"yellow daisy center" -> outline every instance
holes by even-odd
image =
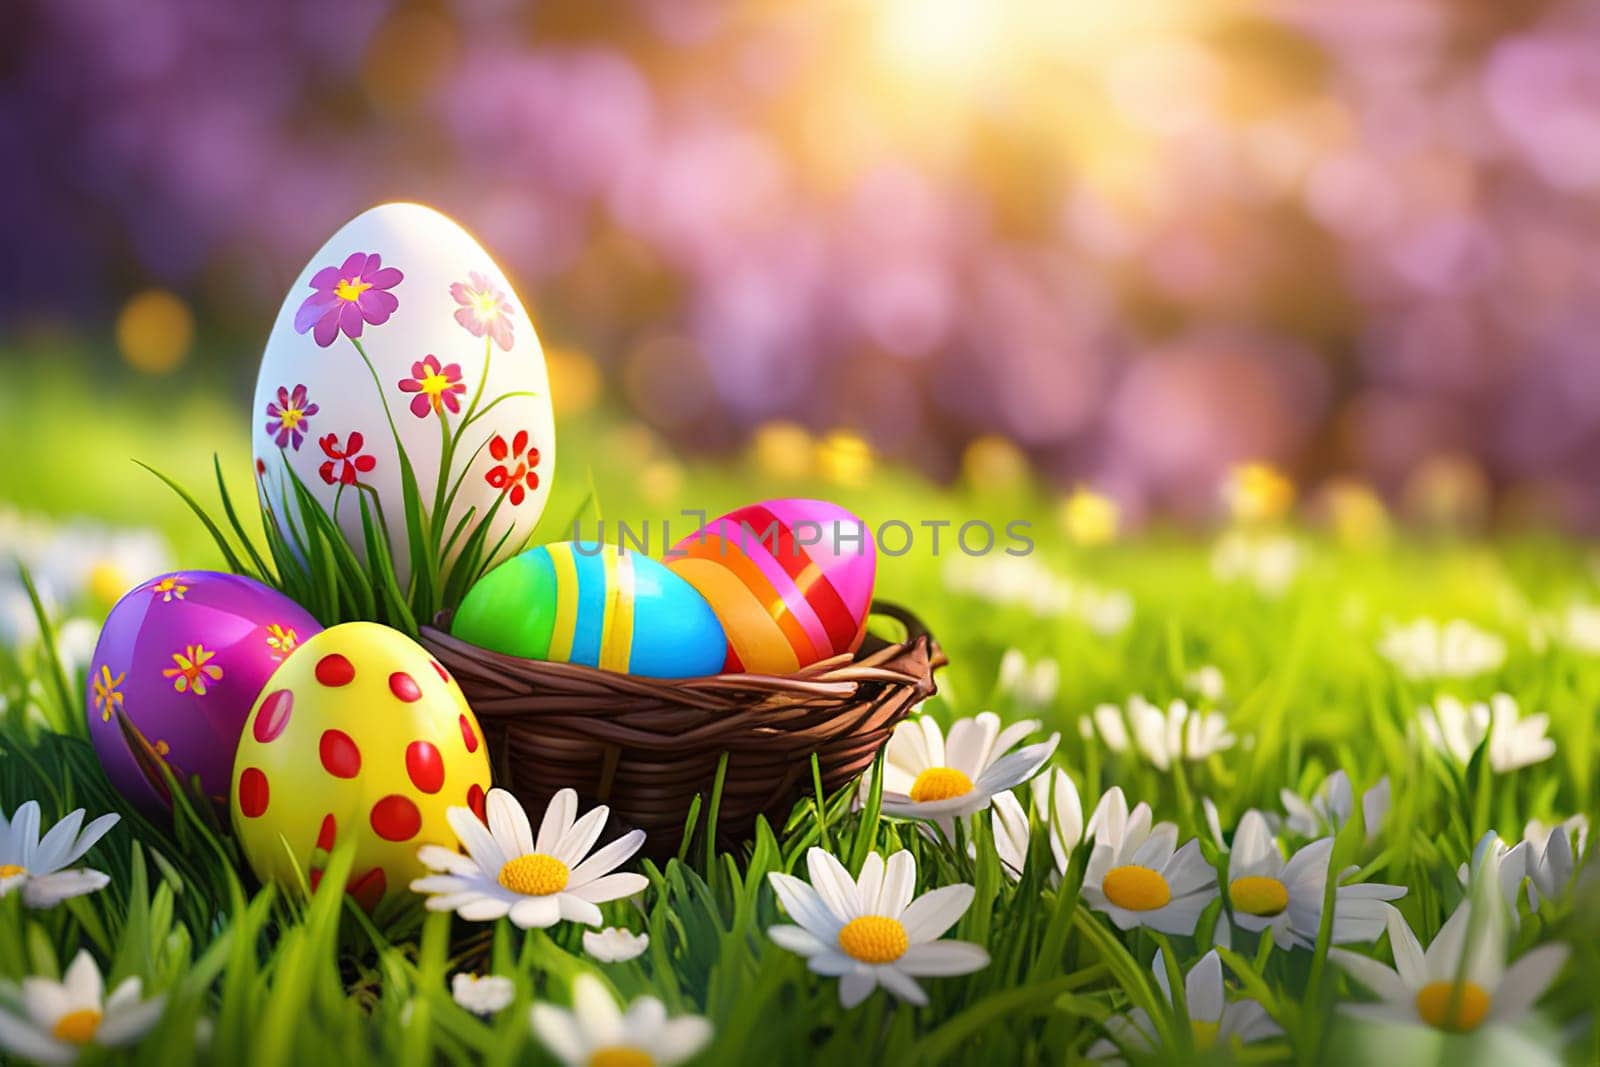
[[[1203,1051],[1212,1048],[1215,1044],[1221,1024],[1215,1021],[1190,1020],[1193,1042],[1197,1050]]]
[[[1103,879],[1102,890],[1109,901],[1116,906],[1131,911],[1151,911],[1165,906],[1171,899],[1170,886],[1161,874],[1149,868],[1135,865],[1125,865],[1111,869]]]
[[[356,302],[361,294],[372,287],[370,283],[364,281],[359,278],[340,279],[335,288],[334,292],[338,299],[348,302]]]
[[[1269,917],[1281,914],[1288,905],[1289,897],[1285,885],[1277,879],[1263,876],[1247,876],[1231,881],[1229,888],[1229,895],[1235,910],[1258,916]]]
[[[650,1053],[633,1046],[609,1046],[595,1050],[587,1060],[588,1067],[654,1067],[656,1061]]]
[[[1419,1016],[1427,1023],[1437,1029],[1456,1032],[1467,1032],[1476,1029],[1487,1015],[1492,999],[1489,993],[1475,983],[1470,982],[1433,981],[1421,988],[1416,995],[1415,1003]]]
[[[949,767],[931,767],[920,773],[914,781],[909,794],[912,800],[919,803],[939,801],[968,794],[972,791],[973,785],[969,777],[960,770]]]
[[[498,876],[499,884],[512,892],[529,896],[545,896],[559,892],[565,888],[569,880],[570,872],[566,864],[554,857],[543,853],[530,853],[507,862],[502,868]]]
[[[847,923],[838,935],[838,946],[848,955],[859,961],[870,964],[887,964],[899,959],[909,948],[909,937],[903,925],[897,920],[882,916],[862,916]]]
[[[290,429],[296,428],[303,419],[304,415],[302,410],[293,408],[289,408],[281,410],[280,420],[283,427]]]
[[[420,387],[425,394],[436,397],[446,391],[452,383],[449,378],[442,374],[429,373],[420,381]]]
[[[102,1019],[101,1011],[85,1008],[64,1013],[54,1024],[51,1031],[53,1036],[60,1040],[73,1044],[82,1045],[92,1040],[98,1029]]]
[[[12,864],[0,864],[0,878],[9,878],[28,873],[26,869],[18,865]]]
[[[469,296],[474,309],[480,317],[484,317],[497,310],[499,303],[498,295],[491,290],[473,291]]]

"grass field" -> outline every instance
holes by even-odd
[[[1050,762],[1075,784],[1085,822],[1112,786],[1174,826],[1179,855],[1200,865],[1203,905],[1193,935],[1117,926],[1095,902],[1130,899],[1098,861],[1112,830],[1072,848],[1058,871],[1045,810],[1033,811],[1020,881],[1001,862],[1015,847],[984,810],[944,841],[923,822],[882,813],[876,793],[802,799],[789,819],[737,852],[708,856],[700,843],[663,867],[629,862],[650,880],[644,893],[603,906],[606,922],[651,936],[643,956],[607,965],[586,954],[577,924],[530,931],[415,909],[380,928],[344,899],[324,892],[301,904],[255,886],[227,833],[184,811],[173,826],[155,826],[125,808],[101,777],[82,724],[82,678],[62,678],[44,642],[6,651],[0,734],[0,810],[37,799],[47,827],[77,807],[124,817],[80,862],[111,876],[107,887],[48,908],[28,908],[17,891],[0,898],[0,1012],[26,1019],[28,1000],[12,982],[60,974],[81,947],[95,955],[111,985],[132,976],[163,1003],[154,1025],[131,1047],[87,1053],[114,1062],[304,1063],[555,1062],[530,1025],[530,1005],[567,1006],[580,975],[596,974],[623,999],[658,996],[669,1015],[704,1015],[713,1031],[700,1063],[1056,1063],[1079,1059],[1110,1034],[1132,1060],[1274,1062],[1596,1062],[1600,959],[1594,880],[1560,865],[1543,839],[1499,861],[1484,835],[1521,843],[1528,824],[1597,814],[1595,708],[1600,702],[1600,647],[1581,607],[1600,600],[1595,561],[1582,546],[1549,537],[1494,543],[1436,535],[1355,544],[1285,525],[1299,556],[1265,582],[1216,575],[1216,536],[1157,531],[1091,549],[1065,544],[1052,500],[1005,478],[943,490],[882,467],[853,486],[807,469],[780,472],[758,460],[681,463],[643,435],[591,414],[564,420],[558,489],[548,515],[571,516],[593,484],[601,515],[636,520],[780,495],[830,495],[870,520],[1030,520],[1038,551],[1026,561],[914,550],[880,565],[880,595],[916,608],[952,660],[923,712],[945,726],[989,708],[1007,724],[1039,719],[1030,743],[1061,735]],[[214,392],[185,392],[168,408],[157,390],[111,406],[117,382],[91,388],[67,374],[27,402],[0,396],[0,413],[29,446],[28,462],[8,467],[0,496],[26,511],[159,526],[186,567],[215,563],[203,533],[130,456],[203,485],[214,449],[242,485],[249,476],[242,417]],[[972,901],[944,937],[981,946],[989,962],[972,973],[920,979],[929,1003],[914,1008],[880,989],[847,1010],[838,979],[817,974],[766,931],[790,922],[768,875],[784,871],[809,881],[807,849],[827,848],[857,874],[870,851],[912,853],[917,893],[965,883]],[[1283,790],[1307,798],[1335,770],[1348,775],[1352,805],[1332,841],[1330,870],[1355,869],[1348,881],[1404,887],[1387,930],[1377,906],[1373,940],[1342,947],[1402,970],[1388,987],[1396,1021],[1364,1019],[1343,1007],[1381,1004],[1371,968],[1330,954],[1334,884],[1317,881],[1307,946],[1290,948],[1249,930],[1252,909],[1272,912],[1240,884],[1241,824],[1249,810],[1284,817]],[[1421,653],[1379,652],[1396,628],[1423,619],[1466,620],[1503,649],[1449,648],[1439,677]],[[1238,1044],[1206,985],[1207,954],[1227,928],[1230,947],[1218,950],[1228,1003],[1256,1000],[1271,1020]],[[515,999],[487,1020],[456,1003],[450,977],[462,969],[512,978]],[[1423,976],[1399,921],[1427,947],[1458,908],[1463,954],[1436,953]],[[1138,694],[1164,710],[1176,698],[1215,721],[1177,729],[1129,700]],[[1523,716],[1474,730],[1471,703],[1511,695]],[[1555,975],[1546,992],[1497,977],[1528,954]],[[1535,911],[1525,886],[1512,913],[1500,888],[1534,854]],[[1325,828],[1273,825],[1285,854],[1305,849]],[[1362,795],[1387,778],[1388,809],[1369,826]],[[1153,1043],[1111,1019],[1144,1010]],[[1168,1002],[1153,964],[1176,992],[1195,967],[1188,995]],[[1458,871],[1478,850],[1477,877],[1466,887]],[[614,1049],[591,1063],[633,1064]],[[1131,849],[1112,866],[1149,865]]]

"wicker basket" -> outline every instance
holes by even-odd
[[[933,670],[947,662],[935,639],[912,613],[894,605],[876,601],[872,613],[896,619],[907,631],[904,640],[891,644],[870,633],[856,657],[838,656],[790,676],[731,674],[688,679],[643,678],[569,664],[528,660],[490,652],[448,635],[448,614],[420,632],[423,644],[455,675],[486,734],[497,784],[510,790],[532,812],[539,812],[558,789],[571,786],[585,802],[611,805],[615,828],[643,828],[647,834],[644,853],[659,858],[677,852],[695,796],[708,804],[722,754],[729,755],[718,815],[718,842],[731,846],[750,835],[759,814],[781,820],[801,793],[812,789],[810,757],[818,756],[824,790],[838,789],[869,768],[894,727],[914,704],[935,692]]]

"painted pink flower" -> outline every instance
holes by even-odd
[[[319,405],[308,402],[307,390],[303,384],[296,384],[292,391],[282,385],[278,388],[276,401],[269,401],[266,407],[266,413],[270,421],[266,424],[266,433],[273,435],[279,449],[289,445],[296,451],[301,447],[306,432],[309,428],[308,419],[319,411]]]
[[[353,339],[361,337],[364,324],[382,325],[398,308],[398,299],[389,291],[403,280],[402,271],[392,267],[382,267],[379,253],[352,253],[340,267],[325,267],[312,276],[310,283],[317,292],[306,298],[296,314],[294,325],[297,333],[314,330],[313,336],[318,346],[327,347],[334,343],[340,332]]]
[[[376,467],[376,461],[373,456],[360,454],[364,444],[364,436],[359,432],[352,431],[348,436],[344,445],[340,447],[338,435],[331,433],[319,439],[319,445],[329,458],[319,467],[319,473],[325,483],[332,485],[338,483],[349,485],[357,484],[358,473],[368,473]]]
[[[539,449],[530,446],[529,435],[526,431],[518,431],[509,445],[503,436],[496,434],[489,443],[489,453],[497,463],[485,476],[489,485],[502,491],[512,506],[520,506],[529,491],[536,490],[541,482],[535,469],[540,461]]]
[[[410,409],[417,418],[426,418],[430,412],[437,414],[445,407],[454,415],[460,412],[459,395],[466,390],[459,364],[453,363],[442,366],[436,356],[429,354],[422,360],[412,364],[412,377],[398,382],[401,392],[416,394],[410,404]]]
[[[483,337],[487,333],[504,352],[512,347],[512,327],[509,302],[505,294],[494,286],[486,276],[477,272],[469,272],[469,282],[454,282],[450,288],[451,295],[460,306],[455,313],[456,320],[474,336]]]

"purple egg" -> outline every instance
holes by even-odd
[[[164,782],[146,770],[155,758],[165,761],[182,781],[198,773],[205,794],[225,809],[235,752],[244,723],[266,680],[292,650],[323,628],[290,598],[250,578],[208,571],[182,571],[151,578],[119,599],[102,628],[90,667],[86,705],[90,737],[109,780],[135,807],[156,816],[171,808]],[[125,717],[140,737],[131,737],[119,720]]]

